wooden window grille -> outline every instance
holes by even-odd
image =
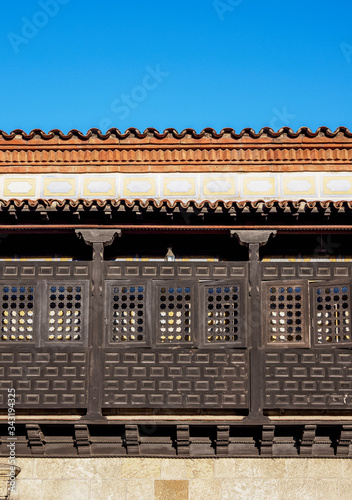
[[[36,325],[36,287],[34,283],[29,284],[24,282],[20,283],[9,282],[5,283],[0,283],[1,291],[1,340],[4,342],[32,342],[35,340]]]
[[[315,345],[351,344],[351,287],[350,283],[333,282],[325,282],[312,285],[313,334]]]
[[[305,346],[309,345],[308,303],[308,291],[306,282],[272,282],[263,284],[264,338],[265,345],[288,345]]]
[[[238,344],[243,342],[243,327],[244,327],[242,291],[239,284],[214,282],[203,285],[203,298],[205,305],[205,344],[223,344],[227,345],[234,344]]]
[[[193,325],[193,306],[194,288],[193,284],[186,284],[183,282],[176,283],[172,282],[163,282],[159,281],[156,286],[156,291],[158,316],[157,320],[158,336],[157,343],[173,344],[194,342]]]
[[[105,302],[107,333],[107,343],[111,345],[156,345],[193,345],[198,342],[202,346],[209,346],[215,344],[232,347],[245,345],[244,319],[245,299],[243,295],[244,283],[240,283],[213,281],[185,281],[155,280],[151,279],[145,282],[128,280],[106,281],[106,295]]]
[[[47,327],[48,331],[47,340],[51,342],[72,342],[82,341],[83,329],[82,330],[83,308],[83,285],[76,283],[67,283],[53,282],[48,284],[48,310]]]
[[[141,343],[145,341],[146,318],[146,285],[143,283],[124,283],[116,282],[108,284],[107,293],[107,301],[110,311],[109,318],[109,342],[114,343]]]

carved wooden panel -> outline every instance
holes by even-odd
[[[23,278],[31,279],[35,277],[46,277],[50,278],[55,277],[63,278],[78,277],[85,279],[89,278],[91,267],[91,262],[78,261],[66,262],[52,262],[38,261],[16,262],[0,261],[0,278],[3,279],[16,278],[14,279]]]
[[[103,406],[107,407],[128,408],[147,407],[154,408],[248,408],[248,353],[243,351],[217,350],[212,351],[169,349],[165,349],[156,351],[128,350],[117,352],[106,350],[104,360],[104,397]]]
[[[263,351],[263,359],[265,371],[265,408],[289,408],[332,409],[336,408],[343,409],[352,409],[352,353],[348,350],[312,350],[295,350],[288,349],[275,352]]]
[[[329,277],[333,278],[348,277],[352,277],[352,266],[345,263],[315,262],[295,263],[269,262],[271,263],[263,262],[261,263],[262,275],[262,279],[267,280],[279,278],[305,278],[309,279],[312,278],[325,279]]]
[[[30,349],[5,350],[0,353],[0,407],[7,407],[7,389],[14,387],[16,391],[16,408],[23,408],[35,407],[40,408],[51,408],[64,407],[71,408],[86,407],[86,368],[88,359],[85,351],[74,349],[67,350],[53,349]]]
[[[170,263],[164,262],[129,262],[109,261],[105,263],[105,279],[140,277],[159,278],[172,278],[176,277],[189,278],[195,277],[201,279],[206,279],[211,278],[220,279],[236,277],[239,278],[245,278],[248,274],[248,262],[229,263],[225,262],[219,263],[208,262],[200,263],[174,262]]]

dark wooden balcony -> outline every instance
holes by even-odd
[[[62,448],[67,455],[78,453],[77,442],[85,441],[91,453],[118,454],[119,445],[128,454],[189,454],[209,456],[222,453],[237,456],[296,456],[315,446],[317,456],[348,454],[352,402],[351,299],[352,265],[348,262],[267,262],[259,260],[259,247],[270,236],[269,231],[238,231],[236,235],[250,249],[248,261],[142,261],[104,260],[104,246],[115,234],[114,230],[93,231],[81,230],[86,242],[93,246],[93,260],[56,261],[0,261],[1,310],[0,363],[1,408],[6,415],[8,389],[16,389],[16,408],[19,425],[24,427],[22,455],[30,454],[31,442],[40,441],[43,453],[56,454],[49,445],[51,432],[46,419],[65,428],[61,414],[75,421],[62,432],[77,436]],[[114,449],[92,447],[107,425],[116,438]],[[161,452],[152,442],[167,442]],[[154,437],[148,441],[147,428],[152,425]],[[326,423],[312,423],[315,417]]]

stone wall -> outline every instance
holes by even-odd
[[[347,459],[181,459],[127,458],[78,458],[69,459],[27,458],[17,460],[17,465],[21,467],[21,471],[17,479],[16,492],[11,494],[10,500],[188,500],[234,500],[239,499],[260,500],[320,500],[352,500],[352,461]]]

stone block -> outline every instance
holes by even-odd
[[[238,479],[232,480],[225,479],[221,481],[221,500],[255,500],[252,495],[252,479],[247,478],[245,479]]]
[[[279,500],[316,500],[316,486],[315,482],[310,479],[303,479],[296,478],[292,479],[286,479],[279,481]]]
[[[214,476],[214,459],[189,459],[186,463],[186,472],[187,478],[191,479],[195,478],[202,479],[200,478],[211,480]]]
[[[133,479],[127,481],[127,500],[154,500],[154,481],[152,480]]]
[[[289,478],[308,478],[308,463],[310,459],[302,458],[298,459],[284,459],[285,466],[284,477]]]
[[[318,481],[315,481],[316,491],[316,500],[335,500],[338,496],[339,500],[341,497],[337,495],[338,484],[337,480],[326,479],[322,479]],[[350,489],[350,494],[349,498],[352,498],[352,489]],[[352,487],[352,482],[351,485]]]
[[[155,480],[154,487],[154,500],[189,500],[188,487],[189,489],[189,481],[185,480]]]
[[[121,477],[121,458],[98,458],[95,463],[96,471],[96,478],[103,479],[116,479]]]
[[[68,489],[67,483],[70,481],[65,481],[61,479],[52,479],[54,480],[47,479],[43,479],[42,482],[41,495],[39,498],[45,500],[60,500],[65,498],[64,494],[67,493]]]
[[[221,458],[214,461],[214,476],[216,479],[219,478],[234,479],[235,475],[237,459],[233,458]]]
[[[21,470],[19,479],[23,480],[24,479],[30,479],[34,477],[34,458],[16,458],[16,464]]]
[[[330,497],[333,499],[344,500],[351,500],[352,496],[352,480],[344,479],[340,479],[338,482],[338,494],[337,496],[336,487],[336,482],[334,482],[335,489],[335,493],[334,497]]]
[[[4,499],[7,498],[8,494],[8,477],[5,476],[7,475],[1,475],[0,478],[0,499]]]
[[[64,460],[64,475],[66,480],[73,479],[94,479],[96,476],[96,465],[100,459],[88,458],[70,458]]]
[[[86,500],[89,498],[89,486],[90,488],[89,480],[61,480],[61,491],[63,495],[62,499]],[[54,496],[55,500],[59,500],[59,497],[55,497]],[[43,499],[47,499],[43,495]]]
[[[42,487],[42,480],[38,479],[16,479],[16,488],[15,492],[11,493],[11,500],[23,500],[21,499],[30,500],[41,500],[42,496],[41,497]]]
[[[145,458],[121,458],[121,478],[126,479],[160,479],[161,469],[161,459]]]
[[[267,479],[261,478],[259,479],[252,479],[251,492],[253,500],[279,500],[279,479]]]
[[[165,479],[176,480],[186,479],[186,469],[187,459],[162,459],[161,462],[161,479]]]
[[[127,481],[119,480],[114,480],[112,479],[104,480],[97,479],[90,482],[90,499],[93,500],[97,499],[112,500],[126,500],[127,488]]]
[[[322,478],[333,478],[337,480],[339,478],[345,478],[348,471],[352,472],[352,469],[349,463],[349,460],[341,459],[309,459],[308,462],[308,477],[311,478],[321,479]]]
[[[235,468],[237,469],[235,473],[237,478],[253,477],[254,478],[277,478],[284,477],[285,473],[285,459],[270,459],[272,458],[264,459],[257,459],[237,459]]]
[[[36,458],[34,461],[34,478],[43,479],[41,480],[48,479],[52,480],[57,479],[65,479],[65,470],[64,466],[65,462],[63,459],[39,458]]]
[[[221,487],[221,481],[217,480],[191,479],[189,482],[189,500],[203,500],[208,498],[212,500],[222,500]]]

